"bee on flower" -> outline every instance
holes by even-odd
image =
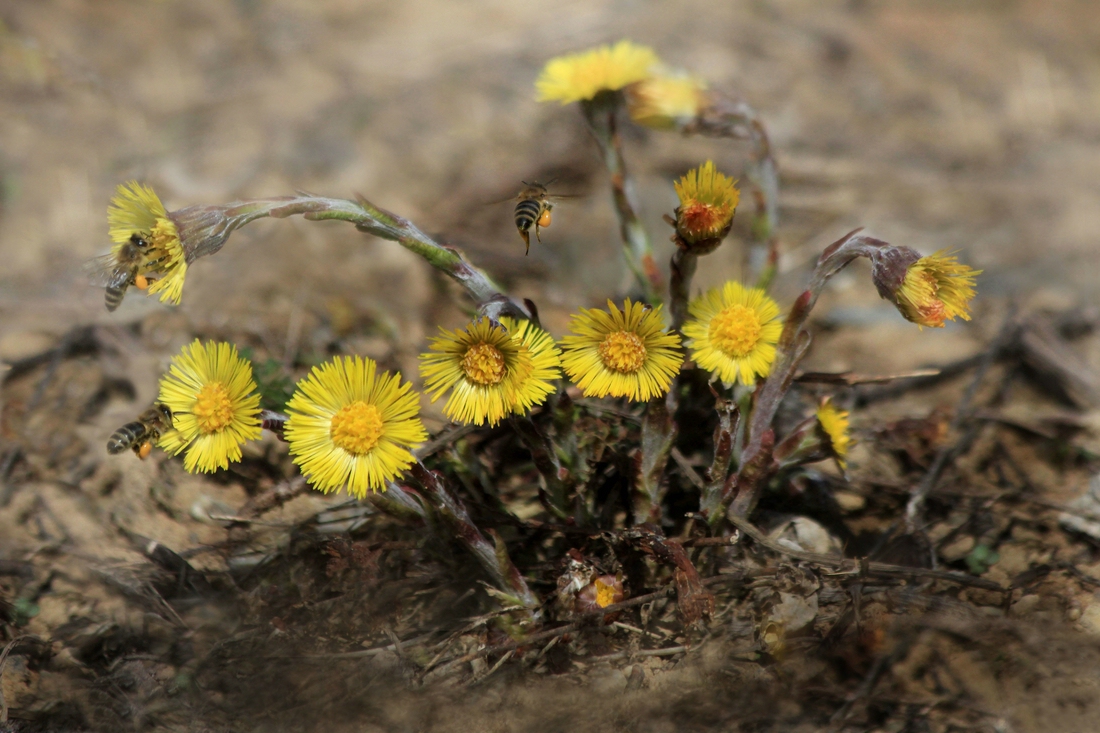
[[[679,206],[676,210],[674,224],[677,233],[673,241],[697,254],[705,254],[714,250],[729,233],[736,208],[739,201],[739,191],[734,180],[719,172],[711,160],[701,166],[690,171],[674,184],[679,200]]]
[[[778,305],[760,288],[746,288],[736,281],[730,281],[720,288],[711,289],[690,303],[689,310],[691,318],[682,329],[694,361],[723,382],[750,385],[768,375],[775,357],[777,344],[783,328]]]
[[[114,243],[111,252],[89,262],[86,269],[93,283],[106,288],[106,306],[111,312],[118,307],[127,289],[134,286],[151,294],[159,293],[162,302],[179,303],[187,266],[178,228],[153,189],[131,180],[128,184],[119,185],[108,209],[109,236]]]
[[[241,446],[245,441],[259,438],[261,431],[259,397],[250,362],[240,356],[233,345],[222,342],[201,343],[197,338],[172,359],[168,373],[161,378],[158,401],[170,410],[173,428],[160,437],[159,446],[174,456],[185,451],[184,466],[188,472],[213,472],[241,459]]]
[[[559,101],[563,104],[592,99],[603,91],[618,91],[629,85],[647,78],[659,61],[655,51],[623,39],[614,45],[606,45],[583,52],[552,58],[545,66],[536,82],[538,101]]]
[[[430,352],[421,355],[420,371],[433,402],[450,392],[443,411],[449,419],[465,424],[494,426],[508,414],[525,411],[542,402],[553,389],[549,381],[557,377],[558,358],[556,349],[545,333],[528,322],[521,324],[505,319],[500,324],[483,317],[464,328],[451,331],[441,328],[441,334],[430,342]]]
[[[412,465],[414,458],[410,449],[428,438],[419,416],[419,397],[409,382],[402,383],[400,375],[380,372],[372,359],[340,357],[313,368],[308,376],[301,380],[287,405],[288,418],[284,431],[294,461],[312,486],[326,494],[347,486],[348,493],[362,499],[368,492],[385,490],[386,484]]]
[[[667,394],[673,379],[679,372],[683,361],[678,334],[665,332],[661,308],[651,308],[627,299],[621,311],[613,302],[608,301],[608,310],[584,309],[572,318],[569,335],[562,339],[562,367],[587,397],[625,397],[634,401],[645,401]]]

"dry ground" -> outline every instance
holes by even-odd
[[[840,276],[822,301],[812,369],[875,374],[945,363],[980,352],[998,334],[1013,300],[1021,313],[1074,312],[1100,291],[1100,57],[1100,12],[1091,0],[832,2],[801,0],[564,3],[203,0],[0,1],[0,359],[27,367],[5,383],[0,496],[0,619],[6,632],[57,640],[48,665],[27,651],[3,665],[3,692],[21,730],[213,729],[460,730],[624,729],[652,731],[749,727],[815,731],[844,700],[751,697],[814,677],[802,656],[779,661],[759,679],[742,667],[737,634],[714,633],[689,656],[624,667],[606,663],[536,683],[508,671],[471,693],[409,693],[407,659],[371,659],[348,667],[257,657],[199,695],[187,684],[196,659],[214,659],[259,616],[223,584],[196,594],[159,584],[135,534],[180,550],[237,542],[259,556],[285,543],[289,526],[341,500],[306,495],[269,514],[242,540],[210,516],[231,515],[286,470],[285,448],[266,442],[253,452],[249,477],[195,478],[170,463],[108,461],[100,448],[111,431],[152,398],[163,362],[193,335],[230,337],[288,365],[324,352],[332,343],[411,373],[427,333],[462,320],[455,296],[409,253],[335,223],[259,222],[238,233],[222,253],[195,264],[178,310],[131,298],[112,316],[80,278],[79,263],[106,247],[105,207],[116,184],[134,177],[153,184],[170,207],[305,190],[338,197],[360,192],[463,250],[517,294],[535,299],[551,332],[561,335],[569,311],[621,292],[625,284],[604,173],[575,111],[533,102],[533,81],[546,57],[624,36],[651,45],[667,60],[741,93],[765,119],[782,173],[780,298],[791,297],[821,247],[855,226],[918,250],[957,249],[984,274],[972,324],[918,333],[877,297],[863,268]],[[1082,493],[1096,460],[1087,431],[1070,441],[1038,418],[1059,409],[1059,424],[1090,422],[1090,397],[1069,405],[1044,394],[1035,379],[1017,384],[1000,405],[1024,426],[984,435],[951,487],[974,500],[945,499],[939,507],[943,561],[961,563],[954,541],[994,539],[1001,558],[985,575],[1004,584],[1044,565],[1053,568],[1007,599],[961,595],[958,615],[901,630],[895,682],[884,696],[914,706],[909,730],[946,730],[963,719],[976,730],[1094,730],[1100,708],[1093,547],[1059,528],[1056,510]],[[670,179],[706,156],[739,173],[747,152],[738,146],[636,132],[625,141],[653,233],[674,201]],[[506,209],[481,206],[527,180],[555,175],[587,197],[562,213],[526,259]],[[865,503],[845,520],[858,534],[904,503],[904,476],[880,460],[898,445],[854,455],[853,488]],[[866,446],[891,419],[920,418],[957,403],[966,378],[854,414]],[[712,258],[697,284],[711,285],[739,274],[737,248],[731,243]],[[1022,467],[1028,500],[988,475],[996,452]],[[340,617],[369,647],[382,631],[366,601],[361,616]],[[192,565],[215,576],[234,569],[221,550],[191,556]],[[1083,365],[1098,364],[1098,343],[1088,337],[1073,344]],[[870,711],[854,730],[894,724]],[[849,660],[852,680],[870,673],[862,660]],[[1012,494],[1010,505],[982,504],[999,491]],[[134,634],[145,646],[122,650]],[[599,694],[577,697],[578,683]]]

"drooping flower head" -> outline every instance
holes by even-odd
[[[682,327],[694,361],[726,383],[740,382],[747,385],[753,385],[757,378],[767,376],[775,357],[777,343],[783,329],[778,305],[761,288],[745,288],[737,281],[730,281],[720,288],[711,289],[690,303],[689,312],[692,318]]]
[[[172,359],[168,373],[161,378],[159,400],[171,410],[174,428],[161,437],[159,444],[167,453],[178,454],[186,450],[184,466],[188,472],[213,472],[241,459],[241,443],[260,437],[259,400],[251,364],[240,356],[233,345],[222,342],[201,343],[197,338]]]
[[[846,468],[846,459],[852,440],[849,433],[849,412],[837,409],[827,397],[820,405],[815,413],[818,424],[825,435],[832,453],[842,471]]]
[[[187,268],[187,264],[178,229],[153,189],[135,181],[119,185],[108,209],[109,234],[114,244],[112,252],[116,257],[133,235],[138,234],[150,244],[144,263],[138,270],[141,275],[154,275],[148,287],[148,293],[160,293],[161,302],[179,303]]]
[[[521,343],[531,356],[531,369],[527,376],[516,385],[516,401],[512,411],[518,414],[523,414],[544,402],[548,395],[555,391],[554,381],[561,377],[561,354],[551,335],[528,320],[517,320],[504,316],[499,322],[512,336],[513,340]]]
[[[443,412],[451,420],[465,424],[494,425],[522,404],[534,404],[541,389],[538,380],[530,381],[534,367],[531,353],[521,340],[515,339],[505,327],[484,317],[462,329],[451,331],[441,328],[441,335],[430,342],[431,351],[421,355],[420,371],[433,402],[451,390]]]
[[[400,375],[377,371],[377,365],[372,359],[340,357],[315,367],[298,385],[287,406],[288,416],[284,433],[294,460],[312,486],[327,494],[346,486],[349,493],[363,499],[371,491],[385,490],[386,483],[412,465],[414,458],[410,449],[428,437],[420,418],[418,396],[409,382],[402,383]]]
[[[708,161],[700,167],[692,170],[674,184],[680,203],[676,211],[676,230],[680,238],[688,245],[708,245],[712,248],[717,246],[729,231],[739,198],[739,193],[734,180],[717,171],[712,161]]]
[[[628,112],[635,123],[657,129],[669,129],[686,124],[695,119],[707,101],[706,82],[689,74],[662,74],[651,76],[625,88]]]
[[[624,40],[612,46],[606,45],[587,51],[553,58],[545,66],[536,83],[539,101],[559,101],[563,104],[594,98],[600,91],[614,91],[646,78],[659,59],[652,49]]]
[[[572,318],[570,326],[571,334],[562,339],[562,364],[567,374],[580,388],[585,396],[604,397],[625,397],[634,401],[645,401],[666,394],[683,361],[679,335],[665,331],[660,307],[652,309],[627,299],[622,310],[608,300],[608,310],[584,309]]]
[[[894,296],[899,310],[906,319],[923,327],[943,327],[946,320],[962,319],[970,320],[969,303],[975,294],[975,277],[982,272],[958,263],[956,256],[947,256],[942,250],[932,255],[921,258],[909,266]]]

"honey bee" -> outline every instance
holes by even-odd
[[[534,227],[536,238],[541,242],[540,232],[541,228],[549,227],[551,223],[551,212],[557,200],[577,197],[569,195],[550,194],[546,185],[536,182],[530,182],[523,181],[525,188],[514,198],[517,202],[514,212],[514,218],[517,229],[526,244],[525,254],[529,254],[530,240],[530,229]]]
[[[133,285],[142,290],[148,287],[150,280],[142,273],[162,261],[164,257],[149,259],[154,249],[146,235],[136,232],[116,251],[93,259],[84,267],[94,285],[105,287],[105,303],[109,312],[118,309],[129,286]]]
[[[158,402],[139,415],[137,419],[118,428],[110,437],[107,444],[108,453],[114,455],[122,452],[128,448],[132,449],[139,458],[144,459],[149,455],[153,447],[162,435],[173,427],[173,417],[170,408]]]

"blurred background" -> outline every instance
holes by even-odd
[[[782,295],[795,289],[821,247],[855,226],[926,253],[947,247],[986,272],[980,286],[979,314],[1001,295],[1038,292],[1065,301],[1090,298],[1097,286],[1100,170],[1100,12],[1087,0],[984,2],[760,0],[749,2],[568,2],[556,4],[259,0],[99,0],[92,2],[0,2],[0,359],[19,358],[79,322],[168,321],[184,332],[215,331],[230,318],[289,361],[319,325],[361,333],[363,318],[393,337],[405,365],[434,324],[461,320],[430,271],[394,244],[374,240],[338,224],[261,221],[235,234],[223,253],[193,266],[180,310],[133,296],[109,318],[100,291],[84,285],[79,264],[108,247],[105,210],[116,184],[135,178],[153,185],[170,208],[303,190],[333,196],[365,195],[458,248],[522,296],[535,298],[558,335],[569,309],[625,293],[625,278],[605,174],[575,108],[535,102],[533,82],[546,58],[624,37],[651,46],[665,59],[741,96],[759,111],[771,136],[781,175]],[[671,180],[709,156],[734,177],[744,175],[745,146],[628,129],[626,147],[662,263],[671,252],[660,217],[675,206]],[[864,328],[834,355],[821,344],[814,358],[829,368],[877,368],[907,364],[911,353],[872,354],[861,345],[869,333],[885,338],[908,327],[877,297],[863,271],[840,277],[820,313]],[[553,226],[525,259],[508,205],[483,205],[515,192],[521,179],[554,177],[559,189],[586,197],[560,209]],[[705,286],[740,274],[737,241],[750,219],[743,214],[734,236],[696,282]],[[956,349],[963,329],[909,339],[921,349]]]
[[[117,185],[133,178],[152,185],[170,209],[303,191],[342,198],[360,193],[465,253],[518,296],[534,299],[550,332],[561,337],[571,311],[629,293],[606,172],[575,108],[535,102],[534,81],[547,58],[626,38],[653,47],[663,59],[744,98],[764,120],[780,170],[780,273],[774,295],[789,304],[821,249],[854,227],[923,252],[958,250],[963,261],[982,270],[973,321],[918,331],[877,295],[861,262],[834,279],[814,314],[819,335],[806,368],[881,375],[977,353],[1001,327],[1011,300],[1029,308],[1066,309],[1094,302],[1100,279],[1100,9],[1093,0],[766,0],[650,2],[639,0],[585,0],[581,2],[308,0],[0,0],[0,361],[12,363],[76,341],[73,328],[96,323],[111,352],[85,364],[71,358],[44,376],[9,381],[4,416],[0,470],[24,477],[0,489],[0,554],[33,554],[61,537],[76,564],[48,568],[54,592],[43,597],[29,631],[45,636],[72,617],[141,618],[89,569],[99,563],[142,562],[112,523],[181,548],[223,542],[227,532],[208,516],[231,513],[250,498],[237,474],[209,480],[134,460],[103,461],[106,436],[152,400],[164,362],[195,335],[230,339],[288,367],[310,363],[332,351],[368,355],[416,380],[415,357],[438,325],[458,326],[470,305],[450,283],[396,244],[368,237],[339,222],[258,221],[235,233],[222,252],[192,265],[179,309],[133,295],[112,315],[80,272],[83,261],[108,249],[106,209]],[[661,264],[673,253],[661,216],[675,207],[674,179],[710,157],[732,177],[744,177],[748,146],[626,127],[624,145]],[[552,179],[558,191],[583,196],[556,209],[553,224],[525,258],[509,204],[486,204],[516,193],[522,180]],[[739,277],[752,206],[745,200],[730,240],[699,269],[697,288]],[[340,499],[312,494],[271,517],[287,522]],[[268,440],[248,457],[274,456],[286,466],[285,447]],[[932,401],[920,396],[897,410],[928,413]],[[208,554],[192,562],[220,570],[221,557]],[[430,429],[442,425],[437,407],[425,406]],[[1070,494],[1081,488],[1052,478],[1048,483]]]

